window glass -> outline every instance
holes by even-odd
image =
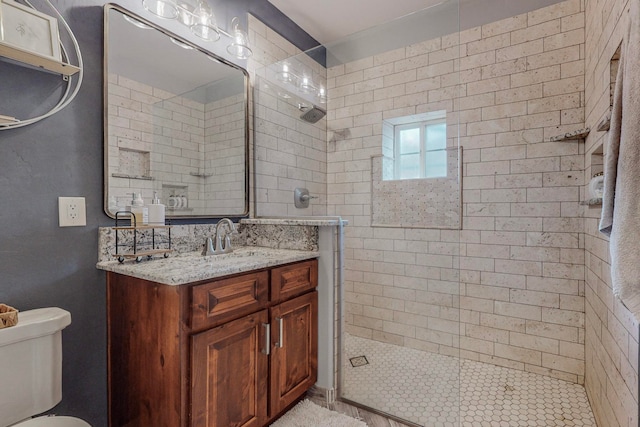
[[[429,151],[435,150],[442,149],[446,148],[446,123],[437,123],[439,124],[426,125],[426,150]]]
[[[415,128],[403,129],[399,131],[399,141],[400,147],[399,154],[407,154],[420,153],[420,131],[419,126]]]
[[[386,168],[383,176],[383,180],[396,179],[438,178],[447,176],[447,138],[446,111],[438,111],[392,119],[385,122],[391,125],[383,128],[385,144],[384,149],[388,150],[386,155],[390,162],[390,167]]]
[[[421,177],[420,157],[420,153],[414,154],[402,155],[400,163],[400,179],[416,179]]]

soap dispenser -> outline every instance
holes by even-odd
[[[148,206],[148,221],[149,225],[165,225],[165,205],[160,203],[160,200],[157,195],[157,191],[154,191],[154,197],[151,205]]]
[[[148,222],[148,208],[144,206],[144,202],[140,193],[132,193],[131,209],[132,215],[135,219],[135,226],[146,225]],[[133,218],[132,219],[132,226],[134,223]]]

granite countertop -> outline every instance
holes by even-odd
[[[106,261],[97,263],[96,268],[168,285],[180,285],[245,272],[318,257],[319,252],[283,249],[276,249],[252,246],[237,247],[233,253],[207,256],[203,256],[198,252],[190,252],[177,255],[173,255],[168,258],[155,258],[151,260],[144,260],[139,263],[131,260],[120,263],[116,261]]]
[[[341,221],[343,225],[347,225],[348,221],[336,216],[300,216],[296,217],[292,216],[285,216],[281,217],[265,217],[241,219],[240,224],[269,225],[285,225],[308,226],[338,226]]]

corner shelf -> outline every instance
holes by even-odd
[[[575,131],[566,133],[561,135],[553,136],[550,139],[551,142],[567,141],[580,140],[584,140],[590,132],[590,128],[582,128],[584,129],[579,129]]]
[[[601,198],[593,198],[591,199],[583,201],[582,202],[581,200],[579,204],[585,206],[597,206],[602,205],[603,199]]]
[[[80,68],[70,64],[48,57],[41,55],[1,42],[0,43],[0,56],[8,58],[14,61],[51,72],[60,74],[67,78],[79,72]]]

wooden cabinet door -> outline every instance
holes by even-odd
[[[264,350],[268,347],[267,336],[268,316],[267,309],[192,336],[191,383],[191,391],[192,427],[260,427],[267,422],[267,398],[268,356]]]
[[[314,259],[274,268],[271,272],[271,302],[281,302],[316,288],[318,284],[318,259]]]
[[[270,391],[270,415],[274,416],[296,400],[309,388],[315,384],[317,377],[317,313],[318,309],[317,290],[274,306],[271,310],[271,332],[272,337]]]

